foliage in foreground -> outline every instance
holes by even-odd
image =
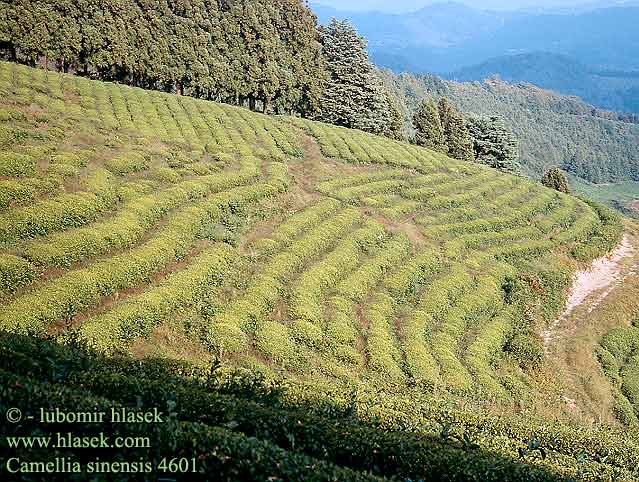
[[[453,412],[432,401],[414,402],[389,395],[378,405],[375,401],[377,395],[363,391],[341,405],[336,391],[331,399],[317,397],[319,386],[293,384],[285,380],[274,381],[216,365],[209,371],[173,362],[155,360],[140,362],[125,358],[104,359],[96,354],[14,335],[0,334],[2,394],[1,410],[20,406],[26,416],[38,414],[38,410],[97,411],[128,406],[131,410],[157,408],[164,413],[165,422],[142,427],[138,424],[35,424],[27,419],[18,425],[1,421],[4,435],[43,435],[70,430],[89,436],[105,430],[112,436],[148,436],[152,442],[149,449],[127,449],[114,456],[113,450],[32,449],[18,453],[24,460],[52,460],[59,455],[86,462],[100,456],[102,460],[141,458],[158,462],[164,456],[195,458],[198,474],[175,474],[176,480],[206,479],[227,480],[324,480],[328,481],[383,480],[514,481],[600,480],[605,479],[632,480],[631,469],[638,463],[638,444],[613,432],[591,432],[557,426],[553,428],[529,422],[478,418],[471,413]],[[123,480],[122,475],[105,474],[94,480]],[[63,474],[49,480],[74,480],[73,475]],[[153,479],[153,475],[131,476],[132,480]],[[412,410],[400,410],[401,403],[411,403]],[[39,476],[23,475],[25,480],[40,480]]]

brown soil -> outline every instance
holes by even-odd
[[[626,259],[634,255],[636,250],[630,237],[626,234],[620,244],[613,252],[606,256],[594,261],[589,269],[575,274],[573,285],[569,294],[564,312],[549,328],[543,335],[546,352],[551,350],[553,342],[558,339],[558,331],[566,320],[570,319],[571,315],[577,308],[587,304],[588,308],[587,314],[591,313],[628,275],[627,269],[625,273],[621,263]],[[574,320],[575,324],[579,320]]]
[[[379,215],[372,215],[373,219],[381,224],[389,231],[393,233],[402,233],[406,235],[414,246],[421,246],[427,244],[428,242],[427,238],[423,235],[418,227],[414,223],[414,218],[412,217],[402,222],[394,221]]]
[[[540,414],[555,417],[560,412],[566,417],[587,424],[614,423],[611,409],[613,401],[609,381],[603,374],[595,353],[602,337],[615,327],[628,326],[639,308],[639,239],[636,225],[628,223],[627,233],[622,242],[611,254],[594,262],[590,269],[576,274],[574,284],[569,296],[565,311],[549,328],[543,335],[546,349],[547,361],[543,375],[545,382],[538,384],[543,396],[538,397],[538,410]]]

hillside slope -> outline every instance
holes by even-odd
[[[461,111],[502,117],[520,140],[520,162],[526,174],[537,179],[550,167],[559,166],[582,178],[595,183],[603,183],[627,180],[639,180],[639,125],[605,119],[590,106],[578,98],[568,97],[527,84],[511,84],[495,79],[482,82],[466,83],[448,82],[434,76],[416,77],[404,74],[398,76],[384,70],[381,75],[386,85],[394,91],[399,101],[403,103],[408,118],[423,98],[446,96]]]
[[[535,370],[544,363],[541,332],[562,310],[571,275],[581,265],[608,252],[620,241],[622,225],[609,210],[547,189],[535,183],[409,145],[355,131],[294,118],[262,116],[240,108],[1,63],[0,68],[0,243],[0,327],[3,331],[3,408],[167,405],[175,425],[155,429],[159,446],[143,454],[156,457],[170,446],[197,455],[206,476],[237,480],[378,480],[382,479],[489,480],[561,480],[589,473],[591,480],[614,477],[631,481],[639,447],[609,428],[590,430],[531,419],[538,391]],[[139,358],[155,356],[186,360],[214,371],[105,357],[122,353]],[[51,337],[55,343],[81,345],[96,351],[92,356],[19,336]],[[29,425],[4,427],[9,434],[21,430],[53,430]],[[527,416],[498,419],[491,414],[515,411]],[[135,427],[123,425],[117,433],[135,433]]]
[[[473,66],[469,66],[447,75],[447,78],[460,82],[482,81],[495,75],[510,83],[526,82],[567,95],[574,95],[599,108],[615,111],[635,113],[639,111],[639,74],[635,72],[607,72],[592,68],[563,55],[539,52],[526,54],[508,55],[494,58]]]

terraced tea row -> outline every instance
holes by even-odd
[[[491,462],[546,481],[543,470],[511,461],[536,435],[524,428],[515,436],[487,421],[463,415],[461,445],[452,447],[446,420],[462,415],[432,406],[430,398],[415,412],[407,401],[434,393],[476,403],[513,404],[531,386],[528,367],[540,362],[537,329],[560,309],[568,271],[610,249],[619,239],[622,224],[610,211],[519,178],[384,138],[295,118],[275,118],[224,105],[4,64],[0,64],[0,142],[5,152],[0,161],[0,329],[16,334],[53,335],[63,344],[79,342],[106,356],[125,351],[163,355],[183,352],[263,373],[269,380],[285,375],[296,387],[317,383],[309,392],[328,391],[333,399],[316,404],[331,413],[349,410],[365,421],[365,428],[348,424],[338,437],[323,417],[303,419],[320,425],[327,452],[319,453],[307,429],[289,422],[288,409],[275,413],[241,400],[185,390],[180,411],[185,436],[192,435],[193,410],[205,425],[200,439],[230,444],[229,454],[254,450],[283,457],[305,476],[301,463],[334,464],[338,480],[379,479],[384,473],[419,479],[427,466],[464,480],[469,471],[452,465],[451,453],[492,473],[482,456],[472,453],[471,433],[480,433]],[[117,403],[108,396],[119,385],[124,401],[132,399],[131,378],[105,369],[103,377],[79,376],[66,381],[61,403],[74,399],[80,386],[106,405]],[[551,462],[519,456],[523,461],[574,477],[580,470],[565,435]],[[594,475],[627,474],[625,453],[608,462],[601,449],[580,447],[595,459],[586,463]],[[371,388],[395,392],[378,414],[373,395],[363,404],[343,397],[352,390],[368,392]],[[405,459],[371,455],[374,446],[397,451],[399,440],[385,430],[411,432]],[[264,416],[242,419],[242,429],[216,429],[217,424],[227,424],[236,406]],[[338,442],[353,428],[359,432],[347,457]],[[32,403],[52,393],[28,374],[25,379],[44,390],[23,399]],[[287,438],[273,417],[281,416],[294,439]],[[193,350],[170,346],[165,340],[183,340]],[[149,396],[162,386],[148,379]],[[26,375],[4,372],[3,380]],[[541,434],[545,444],[552,445],[552,435]]]
[[[613,409],[618,420],[624,425],[635,428],[639,426],[639,327],[635,326],[615,329],[606,335],[602,341],[597,354],[605,375],[609,378],[613,388],[614,405]]]

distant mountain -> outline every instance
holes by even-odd
[[[478,64],[494,57],[543,51],[568,56],[579,62],[600,69],[611,69],[623,71],[639,70],[639,37],[636,32],[639,21],[639,7],[629,6],[588,9],[558,13],[497,12],[479,10],[457,3],[436,3],[413,13],[399,15],[365,12],[342,12],[329,8],[314,6],[321,22],[327,22],[332,16],[349,19],[368,40],[372,58],[378,65],[400,71],[418,73],[433,72],[440,73],[456,71],[464,67]]]
[[[636,33],[639,22],[639,7],[600,9],[577,15],[549,14],[517,17],[507,21],[504,26],[495,31],[480,35],[447,51],[450,65],[459,65],[453,71],[464,66],[478,63],[497,56],[544,51],[568,56],[582,63],[602,69],[629,70],[639,70],[639,37]]]
[[[595,0],[581,3],[574,5],[548,7],[542,6],[522,9],[518,10],[523,13],[534,14],[578,14],[600,9],[615,7],[622,7],[639,6],[639,0]]]
[[[639,72],[621,72],[603,71],[586,65],[565,55],[535,52],[535,53],[496,57],[474,66],[466,67],[445,77],[461,82],[480,81],[495,75],[509,82],[527,82],[568,95],[576,95],[594,105],[610,110],[626,112],[639,112]]]
[[[327,23],[332,17],[341,18],[348,18],[357,28],[360,34],[367,38],[372,49],[381,48],[388,49],[410,47],[446,48],[460,44],[481,34],[492,32],[503,26],[506,18],[510,18],[516,14],[484,11],[472,8],[460,3],[449,2],[432,4],[410,14],[392,14],[377,12],[365,12],[341,11],[333,8],[316,5],[311,5],[321,23]]]

